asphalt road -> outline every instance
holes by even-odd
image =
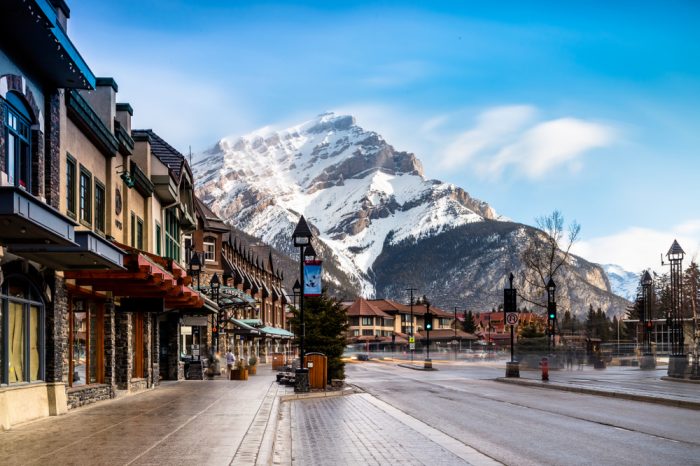
[[[346,365],[346,372],[349,382],[410,415],[500,462],[511,465],[572,465],[576,464],[685,465],[700,464],[700,411],[640,402],[505,384],[492,380],[503,375],[503,367],[482,363],[442,366],[439,371],[427,372],[402,368],[392,363],[363,362]]]

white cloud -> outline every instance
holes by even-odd
[[[518,173],[529,178],[539,178],[551,171],[558,170],[563,164],[573,171],[580,170],[582,166],[580,157],[592,149],[606,147],[614,142],[616,134],[614,129],[602,124],[569,117],[539,122],[535,122],[536,108],[529,106],[509,106],[490,109],[480,114],[475,127],[456,136],[453,142],[445,149],[440,165],[442,169],[453,169],[466,164],[471,164],[480,175],[498,178],[507,168],[512,168]]]
[[[637,227],[632,227],[611,235],[590,239],[576,243],[572,249],[575,254],[595,263],[620,265],[628,271],[637,272],[650,268],[659,272],[667,272],[669,267],[661,265],[661,256],[666,254],[674,240],[677,240],[686,253],[684,264],[688,265],[692,259],[697,260],[700,249],[700,220],[692,220],[663,231]]]

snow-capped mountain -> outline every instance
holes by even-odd
[[[537,230],[501,218],[486,202],[475,199],[455,185],[425,178],[420,160],[412,153],[397,151],[378,134],[359,127],[352,116],[328,114],[282,131],[263,129],[245,136],[223,138],[214,147],[198,155],[193,165],[198,195],[215,212],[234,226],[291,255],[295,254],[290,237],[300,215],[304,215],[316,236],[315,248],[324,261],[324,283],[346,295],[380,296],[404,300],[404,288],[412,286],[436,298],[441,306],[463,306],[466,300],[489,308],[501,299],[505,267],[517,268],[523,238]],[[597,295],[609,294],[609,285],[600,268],[579,259],[589,270],[571,280],[585,282],[585,286],[571,286],[571,303]],[[609,309],[615,298],[606,297],[601,307]],[[582,271],[581,265],[572,274]]]
[[[640,274],[628,271],[622,268],[621,266],[612,264],[601,264],[601,266],[607,275],[610,282],[611,288],[613,293],[630,301],[634,301],[636,296],[640,280]]]

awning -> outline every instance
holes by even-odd
[[[266,326],[259,329],[264,333],[274,338],[294,338],[294,334],[286,330],[281,328],[271,327]]]
[[[68,246],[76,246],[74,228],[77,224],[54,208],[36,198],[22,189],[4,185],[0,190],[0,244],[56,244]]]
[[[235,308],[245,306],[249,306],[254,307],[256,303],[255,299],[246,293],[234,287],[220,286],[219,291],[218,305],[220,309],[229,308]],[[199,291],[209,299],[212,299],[212,291],[210,287],[200,287]]]
[[[231,318],[230,321],[235,325],[234,334],[245,334],[256,335],[261,334],[259,330],[247,324],[243,321]]]
[[[110,242],[91,231],[76,231],[75,236],[75,245],[43,244],[15,244],[8,247],[9,252],[58,270],[126,270],[123,265],[125,252],[120,249]]]
[[[3,2],[0,18],[0,38],[3,43],[12,43],[18,54],[36,67],[39,74],[60,88],[71,88],[94,89],[96,79],[60,25],[54,8],[48,0],[39,0],[27,1],[11,0]]]
[[[262,326],[262,320],[260,319],[241,319],[241,322],[245,323],[247,325],[251,326],[258,327]]]
[[[94,271],[86,270],[65,272],[65,277],[79,287],[87,287],[99,291],[109,291],[118,297],[145,298],[163,298],[165,309],[201,308],[205,306],[205,300],[198,292],[188,286],[191,281],[191,277],[187,276],[184,270],[172,261],[142,252],[120,245],[133,252],[125,256],[124,263],[127,271]]]

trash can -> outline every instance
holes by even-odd
[[[321,353],[307,353],[305,356],[305,362],[304,366],[309,370],[309,387],[315,389],[325,389],[327,382],[327,357]]]

